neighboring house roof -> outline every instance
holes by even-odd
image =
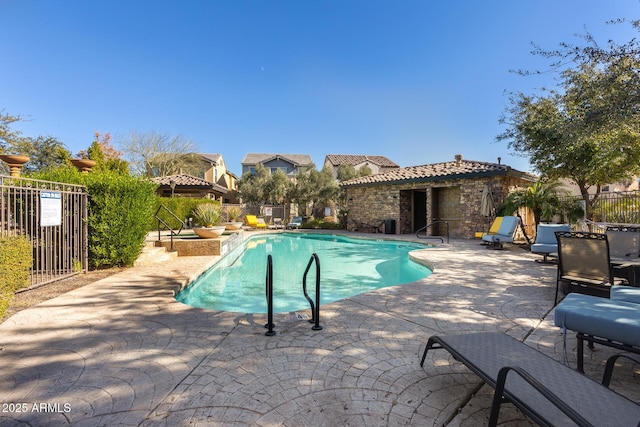
[[[205,159],[214,163],[217,165],[220,161],[222,159],[222,155],[220,154],[206,153],[198,153],[198,155],[199,155]]]
[[[356,178],[340,183],[341,187],[354,186],[363,186],[374,185],[382,183],[398,183],[417,182],[438,181],[454,179],[483,177],[505,175],[510,174],[534,181],[538,178],[528,173],[518,171],[506,165],[502,164],[463,160],[418,166],[414,166],[396,169],[384,173]]]
[[[377,165],[381,167],[400,167],[398,165],[386,157],[385,156],[369,155],[354,155],[332,154],[327,154],[326,159],[334,166],[339,166],[345,164],[353,165],[354,166],[363,163],[368,162]]]
[[[221,193],[227,193],[228,189],[224,187],[194,176],[186,174],[179,174],[177,175],[173,175],[161,177],[156,177],[151,179],[152,181],[157,183],[162,186],[170,186],[172,181],[176,183],[176,187],[189,187],[196,188],[211,189]]]
[[[301,154],[285,154],[263,153],[247,153],[241,163],[244,165],[252,165],[263,164],[272,160],[281,159],[287,161],[295,166],[310,166],[313,162],[309,155]]]

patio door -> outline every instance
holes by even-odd
[[[413,194],[413,199],[412,203],[413,209],[413,221],[412,232],[414,233],[427,225],[427,194],[425,190],[415,190],[411,193]]]

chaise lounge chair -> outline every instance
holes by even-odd
[[[487,384],[495,389],[488,426],[497,426],[500,407],[505,400],[514,404],[526,415],[539,424],[545,426],[561,426],[568,425],[593,426],[612,425],[637,427],[640,421],[640,406],[606,387],[609,382],[615,359],[611,358],[607,363],[602,385],[527,345],[503,333],[493,332],[483,332],[457,335],[431,336],[428,341],[420,365],[424,366],[426,356],[429,349],[445,349],[457,360],[464,364]]]
[[[271,229],[283,229],[284,227],[284,225],[282,221],[282,218],[274,217],[273,220],[273,224],[269,225],[268,228]]]
[[[570,224],[539,224],[537,227],[535,243],[531,245],[531,253],[543,255],[543,259],[539,260],[537,258],[536,262],[547,263],[555,263],[555,260],[550,260],[547,258],[553,254],[557,254],[558,248],[557,240],[555,235],[555,231],[570,231]]]
[[[493,248],[502,248],[504,243],[513,243],[515,230],[520,221],[520,218],[515,216],[507,216],[502,218],[498,231],[494,234],[486,234],[482,236],[482,240],[488,244]]]
[[[303,219],[302,218],[301,216],[297,216],[293,218],[291,222],[288,223],[286,228],[289,229],[298,229],[302,224]]]
[[[263,218],[258,219],[255,215],[246,215],[245,218],[245,222],[248,227],[262,229],[266,229],[267,227],[266,223],[265,223]]]

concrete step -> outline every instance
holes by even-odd
[[[178,257],[178,252],[169,252],[163,247],[156,247],[153,242],[146,244],[143,248],[142,252],[138,258],[134,263],[134,266],[148,266],[160,264]]]

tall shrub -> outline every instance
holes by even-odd
[[[140,254],[144,245],[148,229],[148,222],[153,213],[156,198],[155,194],[156,184],[144,179],[123,175],[104,173],[102,174],[88,174],[86,179],[87,191],[89,195],[89,210],[88,217],[89,239],[89,259],[90,267],[97,268],[116,266],[131,266]]]
[[[0,236],[0,319],[3,317],[12,299],[15,292],[19,289],[27,286],[30,275],[30,270],[32,266],[32,248],[28,239],[23,236]]]
[[[88,195],[88,223],[89,267],[93,269],[132,265],[142,251],[149,228],[148,224],[156,206],[156,184],[146,179],[107,171],[83,174],[70,167],[62,167],[35,175],[37,179],[86,185]]]

